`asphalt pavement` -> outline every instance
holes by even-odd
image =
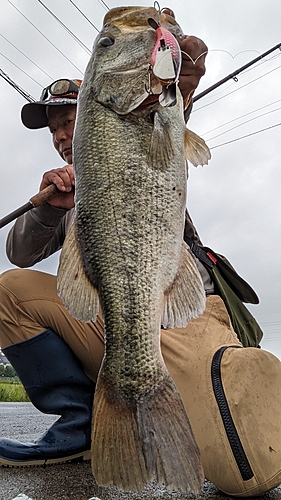
[[[88,500],[93,497],[102,500],[187,500],[192,497],[174,492],[170,492],[150,484],[141,494],[135,494],[123,493],[113,487],[102,489],[97,486],[91,472],[90,462],[80,462],[57,465],[52,465],[44,467],[14,468],[6,468],[0,467],[0,500],[11,500],[20,494],[24,494],[31,500]],[[27,442],[36,438],[50,426],[58,417],[49,415],[44,415],[34,408],[31,403],[0,403],[0,437],[8,437]],[[234,500],[234,497],[227,496],[216,489],[210,482],[206,481],[198,500]],[[281,500],[281,486],[261,497],[255,497],[261,500]]]

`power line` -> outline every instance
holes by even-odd
[[[44,4],[42,0],[37,0],[57,21],[60,25],[64,27],[71,36],[73,36],[76,41],[88,51],[91,51],[81,41],[65,24]],[[227,79],[234,78],[234,76],[246,68],[258,61],[263,57],[271,52],[277,48],[281,49],[281,44],[279,44],[249,63],[230,75]],[[10,0],[7,1],[45,38],[58,50],[56,46],[29,20]],[[98,31],[100,31],[97,28],[82,11],[75,3],[73,0],[69,0],[70,2],[91,25]],[[47,73],[29,58],[6,38],[0,34],[3,38],[21,53],[34,64],[49,77],[52,78]],[[215,146],[211,149],[214,149],[223,145],[242,139],[269,129],[263,129],[252,134],[246,135],[223,144]],[[272,72],[281,67],[281,65],[273,70],[244,85],[244,86],[234,90],[233,92],[222,97],[222,98],[235,92]],[[3,54],[0,54],[7,59],[30,78],[34,80],[37,84],[41,86],[39,83],[22,70]],[[230,129],[229,130],[210,139],[211,140],[240,126],[249,121],[244,122],[244,123]],[[210,90],[207,89],[207,91],[205,91],[194,99],[195,102],[201,95]],[[216,87],[222,84],[222,80],[212,87]],[[109,8],[105,2],[101,2],[106,6],[109,10]],[[65,57],[66,57],[60,50],[59,52]],[[73,63],[67,58],[72,65]],[[218,101],[213,101],[211,104]],[[259,116],[264,116],[263,114]],[[257,118],[256,116],[253,120]],[[273,110],[272,112],[277,110]],[[278,126],[278,124],[274,126]],[[263,61],[260,62],[263,63]],[[78,69],[78,68],[74,65]]]
[[[37,0],[52,16],[67,32],[90,56],[91,52],[89,48],[69,29],[48,7],[44,4],[42,0]]]
[[[0,71],[0,76],[3,78],[17,91],[27,100],[30,102],[35,102],[36,100],[29,94],[16,84],[1,68]]]
[[[12,0],[7,0],[9,4],[13,6],[22,17],[30,24],[52,45],[66,60],[82,74],[83,74],[83,71],[76,66],[57,46],[46,36],[24,15],[11,1]]]
[[[212,91],[216,88],[220,86],[230,79],[234,79],[235,80],[238,74],[239,74],[265,57],[274,51],[278,49],[281,50],[281,43],[279,43],[259,56],[253,60],[252,60],[245,65],[239,68],[235,71],[207,89],[197,95],[193,98],[193,102],[195,102],[199,99],[203,97]]]
[[[264,336],[262,340],[263,343],[265,343],[273,341],[281,341],[281,337],[280,336],[278,337],[272,337],[268,336],[268,334],[265,330],[264,332]]]
[[[276,315],[280,316],[279,315],[281,316],[281,311],[272,311],[268,312],[260,312],[259,315],[262,316],[260,315],[265,316],[269,316],[269,315],[271,316]]]
[[[281,125],[281,123],[279,123],[274,125],[257,131],[250,134],[245,135],[230,141],[218,145],[211,147],[210,146],[210,150],[215,149],[222,146],[238,141],[244,138],[246,138],[257,134],[268,130],[272,129]]]
[[[275,335],[276,337],[276,334],[280,336],[281,330],[280,326],[277,326],[277,324],[275,329],[274,329],[266,327],[262,327],[267,333],[268,334],[272,335],[273,336]]]
[[[273,61],[275,59],[279,58],[281,56],[281,48],[279,48],[280,52],[280,53],[276,54],[269,58],[261,60],[260,62],[256,63],[255,68],[258,68],[263,65],[267,63],[268,62]],[[243,76],[245,75],[254,69],[254,67],[250,67],[249,69],[245,70],[241,76]]]
[[[271,61],[280,57],[281,55],[281,50],[280,53],[268,59],[264,59],[257,63],[253,66],[246,70],[240,75],[240,79],[242,78],[254,69],[256,69],[270,61]],[[222,95],[225,91],[234,86],[239,82],[238,78],[233,78],[231,83],[227,86],[218,91],[214,92],[214,97]],[[212,99],[211,95],[208,94],[204,97],[206,97],[206,99]],[[222,49],[218,49],[215,51],[220,51],[229,53],[229,52],[221,50]],[[196,95],[194,98],[196,103],[197,98],[195,100]],[[212,50],[208,51],[212,53]],[[245,52],[247,51],[242,51]]]
[[[221,133],[208,139],[208,141],[210,141],[227,133],[233,130],[242,126],[247,123],[251,122],[259,118],[267,115],[277,111],[281,109],[281,107],[275,109],[259,115],[243,122]]]
[[[25,54],[17,47],[11,42],[2,34],[0,32],[0,36],[3,38],[19,52],[27,59],[39,69],[47,76],[51,79],[53,79],[49,74],[44,71],[44,70]]]
[[[226,94],[218,99],[215,100],[201,107],[194,110],[193,113],[213,104],[226,97],[232,94],[253,83],[260,79],[277,70],[281,68],[281,65],[260,76],[238,88],[227,94]]]
[[[103,1],[105,0],[99,0],[99,2],[109,10],[110,10],[110,7]]]
[[[91,25],[99,34],[99,30],[98,29],[90,20],[82,11],[74,2],[73,0],[69,0],[71,3],[80,13]]]
[[[280,49],[280,53],[276,54],[269,58],[264,58],[259,61],[256,62],[255,65],[250,67],[249,68],[244,70],[242,75],[240,76],[243,76],[254,69],[254,66],[256,67],[263,65],[272,60],[280,57],[281,55],[281,47],[277,47]],[[208,53],[213,52],[223,52],[229,54],[233,60],[237,57],[236,56],[242,53],[251,52],[255,52],[261,55],[262,54],[258,51],[254,50],[247,50],[241,51],[234,56],[229,52],[225,50],[221,49],[209,49]],[[239,79],[233,78],[232,77],[234,83],[235,82]]]
[[[42,88],[44,86],[41,84],[32,77],[26,72],[18,66],[12,61],[2,53],[0,51],[0,55],[10,62],[12,64],[18,69],[32,80],[39,86]]]
[[[241,78],[251,71],[253,71],[254,68],[258,68],[268,62],[278,58],[281,56],[281,47],[280,49],[280,53],[273,56],[269,58],[260,60],[260,62],[256,63],[255,66],[250,67],[246,70],[240,75]],[[230,88],[233,88],[239,80],[237,78],[233,78],[232,82],[226,87],[221,90],[214,93],[214,97],[219,96],[220,96],[225,93],[224,92]],[[231,55],[232,58],[234,59],[232,55],[227,51],[225,51],[220,49],[216,49],[212,50],[212,49],[208,51],[210,52],[215,51],[220,51],[225,52]],[[205,97],[210,100],[212,97],[208,92]],[[198,96],[194,96],[193,102],[197,102],[195,101],[198,100]],[[214,103],[212,102],[216,102],[221,99],[217,99],[208,104],[210,105]],[[198,110],[203,108],[207,106],[203,106],[200,108],[198,108]],[[214,90],[216,90],[216,83],[214,86]],[[229,94],[225,94],[225,97],[226,96],[232,93],[227,93]],[[240,88],[236,90],[238,90],[244,87],[238,87]],[[193,110],[194,113],[197,110]],[[210,86],[207,90],[211,88]],[[248,52],[246,51],[241,51],[244,52]],[[224,95],[221,97],[224,98]]]
[[[271,322],[261,323],[263,326],[274,325],[281,325],[281,321],[273,321],[275,322]]]
[[[271,340],[277,339],[281,340],[280,333],[281,333],[280,326],[279,329],[274,331],[271,331],[263,328],[263,330],[266,336],[266,340],[270,341]]]
[[[204,136],[219,129],[220,128],[236,121],[252,114],[275,104],[281,101],[281,99],[277,99],[279,100],[273,101],[273,102],[255,109],[249,112],[239,116],[212,129],[208,131],[203,134]]]
[[[281,340],[281,337],[277,338],[263,338],[262,342],[266,342],[279,341]]]

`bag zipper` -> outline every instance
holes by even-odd
[[[221,362],[224,351],[230,347],[226,346],[219,349],[215,354],[212,362],[211,373],[213,388],[216,399],[224,426],[228,440],[241,475],[244,481],[251,479],[254,475],[241,442],[232,417],[223,387],[221,375]],[[231,346],[231,348],[242,348],[239,346]]]

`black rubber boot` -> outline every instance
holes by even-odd
[[[34,406],[42,412],[48,414],[62,415],[39,439],[32,443],[23,443],[19,441],[4,438],[0,439],[0,465],[24,467],[24,466],[60,463],[80,458],[85,460],[90,459],[91,435],[91,420],[92,408],[95,385],[85,374],[79,361],[72,351],[62,338],[50,329],[31,339],[8,347],[2,350],[11,363],[24,386],[29,397]]]

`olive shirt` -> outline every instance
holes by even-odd
[[[18,218],[8,234],[6,246],[7,255],[11,263],[21,268],[27,268],[47,258],[56,252],[61,249],[67,233],[74,219],[74,209],[68,210],[56,208],[47,203],[26,213]],[[195,258],[196,263],[204,284],[206,295],[214,294],[214,287],[208,272],[200,262]],[[195,228],[187,211],[186,210],[185,223],[185,231],[188,236],[197,243],[202,245],[201,241]]]

